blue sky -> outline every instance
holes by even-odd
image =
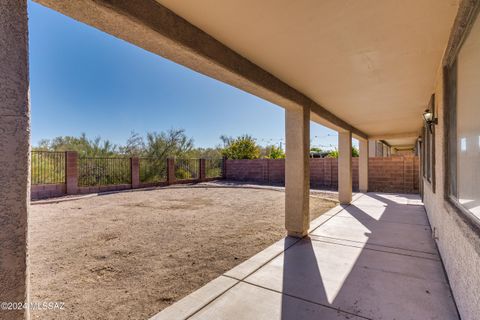
[[[30,75],[32,134],[32,142],[35,146],[40,139],[66,135],[79,136],[83,131],[90,137],[100,136],[118,144],[123,144],[132,130],[143,135],[149,131],[160,131],[183,127],[198,147],[212,147],[220,143],[219,135],[236,136],[247,133],[255,137],[260,145],[281,143],[284,138],[284,110],[273,104],[218,81],[205,76],[111,36],[37,4],[29,1]],[[311,130],[312,146],[337,146],[337,132],[312,123]]]

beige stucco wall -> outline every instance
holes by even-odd
[[[432,193],[432,186],[424,179],[424,201],[429,220],[437,238],[436,242],[438,246],[460,314],[463,320],[471,320],[478,319],[480,312],[480,236],[444,199],[444,169],[445,165],[444,156],[444,120],[442,71],[438,72],[435,91],[436,95],[436,105],[439,123],[436,127],[435,147],[436,151],[435,157],[436,161],[436,193]]]
[[[0,173],[0,302],[22,302],[26,300],[27,290],[27,267],[26,258],[27,216],[29,197],[29,135],[28,68],[28,33],[26,0],[1,0],[0,6]],[[24,310],[12,311],[0,310],[0,319],[16,320],[24,318]]]

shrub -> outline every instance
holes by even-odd
[[[223,156],[227,157],[229,159],[255,159],[259,158],[260,154],[260,149],[256,142],[254,138],[248,135],[244,135],[234,139],[229,139],[226,146],[222,152]]]

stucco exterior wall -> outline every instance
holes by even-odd
[[[478,319],[480,312],[480,236],[444,198],[445,165],[444,154],[444,137],[443,74],[439,71],[435,89],[436,99],[436,108],[439,122],[436,127],[435,146],[436,150],[435,157],[436,189],[434,194],[430,184],[424,179],[424,202],[431,226],[434,231],[437,243],[461,317],[464,320],[471,320]]]
[[[28,72],[28,38],[27,5],[25,0],[1,0],[0,6],[0,174],[0,301],[7,302],[22,302],[27,300],[27,220],[29,200],[29,105],[28,91],[29,87]],[[9,320],[24,319],[24,309],[15,311],[0,310],[0,318]]]

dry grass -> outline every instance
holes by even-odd
[[[186,187],[119,193],[54,204],[45,204],[32,206],[30,215],[29,246],[31,281],[31,301],[61,301],[65,303],[65,311],[37,311],[32,313],[32,319],[146,319],[278,240],[284,236],[284,193],[270,190],[235,189],[225,188],[190,188]],[[312,219],[331,208],[334,203],[311,197]]]

